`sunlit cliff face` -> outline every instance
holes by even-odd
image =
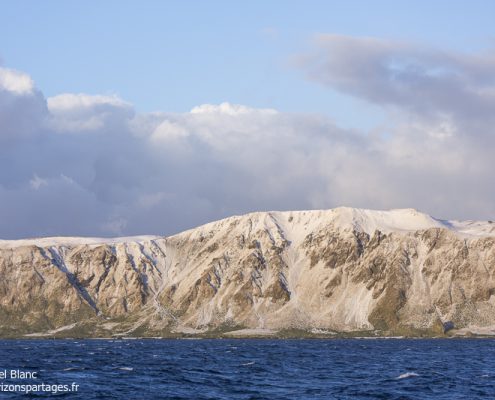
[[[494,316],[495,226],[489,222],[442,221],[410,209],[383,212],[339,207],[335,210],[258,213],[224,219],[167,238],[145,237],[115,239],[55,238],[0,242],[0,269],[4,278],[0,284],[0,333],[5,336],[18,336],[23,334],[100,336],[117,335],[154,336],[207,333],[217,335],[243,329],[272,333],[295,332],[330,334],[337,332],[371,332],[376,335],[433,335],[492,329],[495,324]]]

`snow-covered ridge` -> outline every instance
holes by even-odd
[[[342,229],[352,229],[372,234],[377,230],[385,233],[398,232],[411,232],[433,228],[441,228],[450,230],[463,237],[474,237],[495,236],[495,224],[491,221],[464,221],[444,220],[438,219],[429,215],[410,208],[406,209],[393,209],[388,211],[384,211],[343,207],[318,212],[331,220],[332,224]]]
[[[343,230],[354,230],[367,233],[371,235],[377,230],[383,233],[406,233],[435,228],[447,229],[463,237],[484,237],[495,236],[495,223],[491,221],[471,221],[441,220],[411,208],[405,209],[394,209],[386,211],[344,207],[333,208],[335,209],[321,210],[255,212],[239,216],[234,216],[200,226],[181,233],[175,236],[188,235],[199,236],[208,231],[217,231],[228,229],[230,224],[236,220],[251,223],[266,224],[266,219],[270,218],[285,231],[290,231],[290,236],[302,238],[308,233],[331,227]]]
[[[371,235],[377,230],[386,233],[396,232],[401,233],[411,232],[433,228],[441,228],[450,230],[463,237],[484,237],[495,236],[495,223],[491,221],[471,221],[441,220],[413,209],[395,209],[384,211],[344,207],[324,210],[256,212],[240,216],[235,216],[214,222],[180,233],[174,236],[191,235],[195,236],[207,231],[220,231],[228,228],[232,221],[265,223],[266,218],[270,218],[285,231],[289,231],[292,237],[303,237],[308,232],[332,226],[338,229],[366,232]],[[0,240],[0,248],[10,248],[33,245],[42,247],[111,244],[126,242],[143,242],[158,239],[160,236],[133,236],[131,237],[105,238],[81,237],[55,237],[12,240]]]
[[[87,237],[52,237],[36,238],[13,240],[0,240],[0,249],[5,248],[14,248],[24,246],[37,246],[41,247],[62,246],[94,245],[105,244],[110,244],[138,242],[139,243],[161,238],[157,236],[147,235],[135,236],[111,238]]]
[[[333,210],[336,215],[334,219],[337,226],[344,229],[350,226],[356,230],[365,232],[371,234],[377,230],[386,233],[403,231],[408,232],[434,228],[445,228],[446,226],[438,220],[428,215],[413,209],[395,209],[388,211],[382,211],[342,207]]]
[[[492,221],[473,221],[441,220],[413,209],[394,209],[387,211],[382,211],[342,207],[333,210],[337,215],[335,219],[336,223],[342,228],[347,228],[350,224],[355,229],[371,234],[376,230],[386,233],[395,232],[410,232],[434,228],[440,228],[447,229],[454,232],[463,237],[474,237],[495,236],[495,223]]]

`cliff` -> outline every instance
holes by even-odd
[[[346,208],[321,211],[263,212],[228,218],[169,237],[142,237],[111,239],[79,238],[50,238],[0,242],[0,335],[4,337],[39,336],[153,336],[271,334],[286,335],[394,335],[495,334],[495,224],[491,222],[457,221],[441,221],[413,210],[376,211]]]

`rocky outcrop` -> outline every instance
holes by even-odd
[[[333,333],[392,335],[437,335],[480,331],[490,334],[495,327],[495,225],[490,222],[471,222],[441,221],[412,210],[394,210],[387,212],[340,208],[335,210],[256,213],[224,219],[168,238],[151,237],[110,240],[62,238],[0,242],[0,335],[5,336],[39,335],[58,336],[165,336],[187,334],[222,334],[229,331]]]

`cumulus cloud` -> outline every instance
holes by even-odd
[[[30,76],[24,73],[14,70],[0,67],[0,90],[14,93],[18,95],[32,94],[34,89],[34,83]]]
[[[0,146],[6,147],[27,137],[39,134],[42,129],[43,120],[47,109],[45,100],[41,93],[35,89],[34,84],[30,76],[21,72],[6,68],[0,67]]]
[[[116,96],[110,96],[79,94],[73,94],[67,93],[48,98],[47,101],[48,109],[51,115],[50,122],[50,126],[55,130],[63,133],[76,132],[89,132],[87,131],[100,132],[109,128],[116,129],[121,122],[133,116],[133,111],[132,106]]]
[[[257,210],[327,208],[342,205],[373,208],[414,207],[440,217],[493,219],[495,201],[492,118],[493,83],[492,58],[489,54],[473,55],[452,54],[382,40],[321,36],[314,50],[301,64],[310,77],[331,88],[349,93],[384,107],[390,114],[388,125],[369,134],[341,129],[324,116],[283,112],[227,103],[199,105],[184,113],[137,113],[132,105],[116,96],[64,94],[46,99],[26,73],[0,70],[0,238],[52,235],[105,235],[170,234],[222,217]]]

